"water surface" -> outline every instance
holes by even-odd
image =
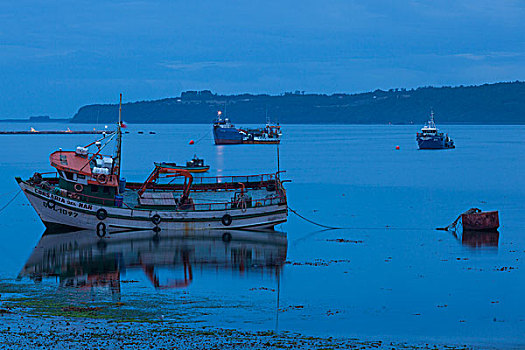
[[[288,243],[264,242],[265,237],[240,237],[229,245],[216,237],[178,239],[166,237],[156,241],[150,237],[137,241],[135,237],[110,237],[106,245],[91,241],[80,250],[82,237],[74,237],[59,244],[58,257],[45,258],[53,264],[41,268],[57,268],[80,257],[84,269],[68,278],[44,278],[36,283],[26,276],[18,283],[29,286],[35,295],[52,295],[67,303],[88,297],[92,302],[115,300],[141,308],[154,318],[179,319],[190,324],[250,330],[290,330],[312,335],[368,338],[381,337],[410,341],[428,340],[502,346],[524,345],[525,323],[524,276],[525,240],[523,203],[525,199],[524,159],[525,153],[524,126],[441,126],[455,141],[457,149],[438,151],[418,151],[415,138],[418,126],[286,125],[280,150],[280,167],[292,182],[286,184],[290,207],[313,221],[343,229],[327,230],[314,226],[291,214],[288,222],[275,228],[286,235]],[[214,146],[209,125],[130,125],[124,139],[123,174],[130,181],[144,180],[152,169],[154,161],[187,161],[196,153],[211,165],[210,175],[251,174],[273,172],[277,169],[276,146],[264,145]],[[92,141],[91,135],[24,135],[0,137],[3,155],[0,161],[0,208],[18,191],[14,176],[30,177],[34,171],[51,171],[47,156],[57,148],[70,149]],[[45,227],[21,194],[0,215],[0,276],[7,281],[15,281],[38,246]],[[498,234],[456,236],[433,228],[449,224],[462,212],[472,207],[499,211],[501,226]],[[93,128],[89,125],[37,124],[39,129]],[[114,282],[92,288],[94,277],[103,275],[105,281],[119,281],[117,290]],[[2,129],[29,128],[26,124],[1,124]],[[192,268],[190,282],[187,263],[190,259]],[[152,269],[145,261],[155,262],[158,266]]]

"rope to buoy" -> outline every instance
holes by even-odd
[[[15,200],[22,190],[20,189],[1,209],[0,207],[0,213],[5,209]]]
[[[294,210],[288,206],[288,210],[289,210],[296,215],[306,221],[310,223],[324,228],[331,229],[342,229],[342,227],[336,227],[324,225],[313,221],[301,215]]]
[[[318,223],[303,216],[288,206],[288,210],[289,210],[296,215],[306,221],[317,226],[322,227],[328,229],[337,229],[360,230],[400,230],[405,231],[409,230],[414,231],[428,230],[432,230],[432,228],[427,228],[405,227],[393,227],[388,225],[381,227],[338,227],[325,225]]]
[[[195,144],[199,143],[201,141],[211,133],[211,131],[208,131],[206,134],[201,137],[196,141],[193,143]]]
[[[455,231],[457,227],[457,225],[462,216],[463,215],[467,215],[481,212],[481,209],[477,208],[472,208],[468,210],[459,215],[452,223],[445,227],[437,227],[436,230],[451,231]]]

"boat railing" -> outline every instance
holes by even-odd
[[[243,203],[242,201],[235,203],[231,201],[227,202],[217,203],[195,203],[187,210],[192,211],[209,211],[218,210],[241,209],[244,211],[249,208],[256,207],[262,207],[274,205],[282,204],[286,203],[286,195],[277,195],[275,196],[268,197],[257,199],[251,199]]]
[[[242,200],[235,202],[232,201],[224,202],[195,203],[188,206],[188,210],[183,208],[179,206],[178,210],[187,211],[205,211],[218,210],[239,209],[246,210],[247,208],[254,207],[268,206],[286,203],[286,194],[281,195],[267,196],[264,198],[246,200]],[[70,191],[56,187],[50,190],[42,187],[41,185],[36,185],[41,189],[60,196],[89,204],[100,204],[108,206],[115,206],[115,198],[92,196],[80,193]],[[133,207],[122,201],[122,207],[130,209],[139,209],[141,208]]]
[[[224,176],[202,177],[193,177],[193,184],[208,184],[231,183],[238,183],[261,182],[270,181],[274,180],[279,177],[280,174],[286,171],[280,171],[275,173],[261,174],[254,175],[232,176]]]

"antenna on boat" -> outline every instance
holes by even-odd
[[[121,117],[122,95],[122,93],[120,93],[119,110],[119,116],[117,128],[117,147],[116,154],[117,152],[115,163],[116,169],[115,174],[117,177],[117,182],[120,183],[120,179],[121,159],[121,155],[122,135],[121,128],[122,122]]]
[[[434,113],[432,106],[431,109],[430,120],[429,125],[430,127],[435,128]]]

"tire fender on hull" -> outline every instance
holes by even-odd
[[[233,220],[231,216],[232,215],[226,214],[222,217],[221,221],[224,226],[227,226],[231,225],[231,224]]]
[[[102,208],[101,208],[97,210],[96,215],[97,218],[102,221],[106,219],[108,215],[106,210]]]
[[[155,225],[159,225],[162,221],[162,219],[160,215],[158,214],[156,214],[151,217],[152,224],[153,223]]]

